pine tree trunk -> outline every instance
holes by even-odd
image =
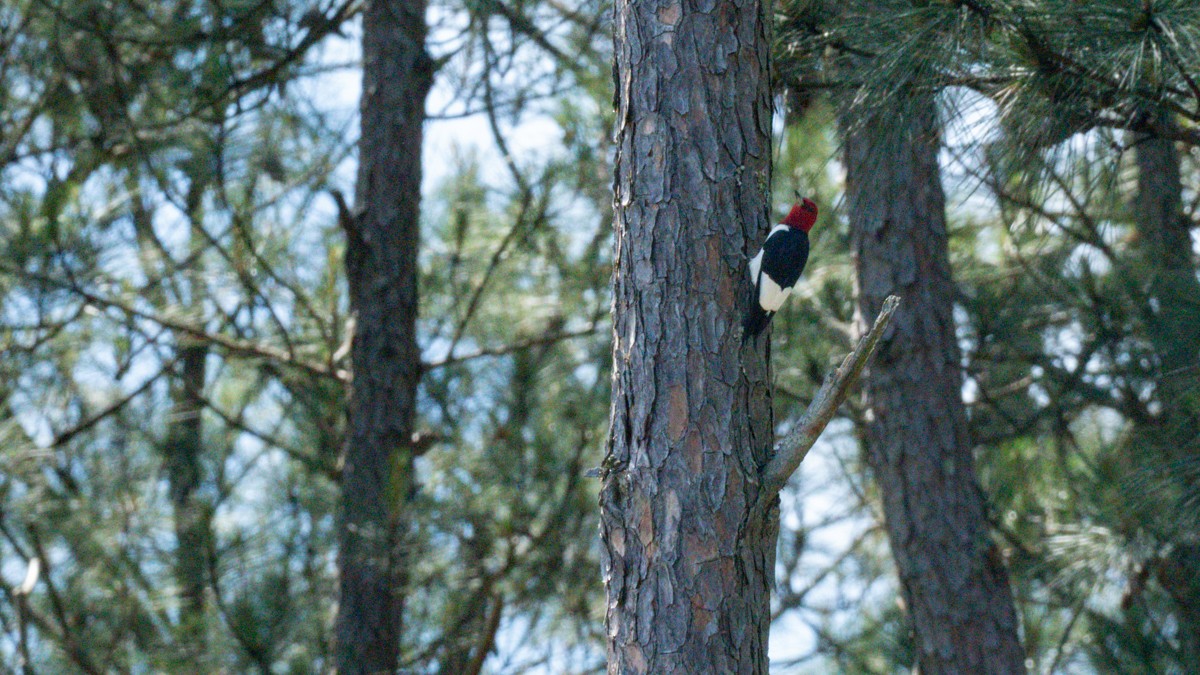
[[[336,627],[336,663],[341,674],[392,673],[397,669],[406,577],[407,502],[413,489],[411,441],[416,391],[420,376],[420,356],[415,336],[418,305],[417,278],[422,132],[425,99],[432,82],[433,64],[425,49],[425,0],[404,0],[400,2],[368,1],[363,16],[363,84],[356,212],[343,223],[347,231],[346,265],[351,307],[357,319],[352,348],[353,378],[342,482],[339,564],[341,576],[340,601]]]
[[[1149,276],[1152,301],[1147,309],[1150,335],[1159,361],[1158,365],[1161,409],[1155,429],[1149,430],[1148,443],[1137,443],[1130,449],[1143,456],[1149,446],[1162,450],[1153,460],[1165,464],[1183,461],[1195,462],[1200,441],[1200,399],[1195,392],[1196,373],[1200,363],[1200,283],[1197,279],[1188,220],[1183,213],[1180,155],[1173,141],[1149,136],[1137,141],[1135,152],[1138,175],[1138,190],[1134,206],[1141,243],[1145,271]],[[1180,540],[1157,566],[1156,578],[1175,603],[1178,638],[1184,663],[1200,664],[1200,546]]]
[[[1138,172],[1138,191],[1135,203],[1135,211],[1154,302],[1150,329],[1164,378],[1164,384],[1173,394],[1165,398],[1168,404],[1186,399],[1195,377],[1194,371],[1200,354],[1200,284],[1197,279],[1188,219],[1184,216],[1180,170],[1180,155],[1173,141],[1154,137],[1140,139],[1134,148]],[[1194,438],[1194,433],[1189,433],[1181,442]]]
[[[620,127],[615,181],[614,380],[611,434],[601,496],[603,570],[607,594],[608,666],[609,673],[766,673],[770,586],[773,575],[777,509],[751,522],[747,514],[758,493],[757,474],[768,457],[773,438],[765,347],[742,349],[739,325],[749,289],[747,261],[750,246],[760,244],[768,229],[770,172],[769,14],[759,0],[718,0],[712,3],[617,3],[615,16],[616,100]]]
[[[863,317],[874,317],[889,293],[905,299],[867,372],[866,385],[871,414],[866,431],[870,463],[882,493],[889,538],[914,631],[919,665],[923,674],[1018,673],[1024,669],[1008,575],[989,533],[984,501],[976,479],[964,405],[961,398],[962,376],[952,308],[954,291],[948,258],[944,203],[938,164],[940,141],[933,96],[912,103],[905,115],[879,111],[874,118],[848,127],[846,142],[848,203],[859,289],[859,308]]]
[[[173,512],[177,544],[175,574],[181,596],[180,621],[185,654],[181,660],[194,666],[205,654],[205,616],[207,584],[207,556],[210,549],[210,508],[197,494],[201,483],[202,428],[203,392],[206,375],[207,345],[194,343],[181,345],[177,350],[179,375],[172,392],[173,402],[164,451],[164,459]]]

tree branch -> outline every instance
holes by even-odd
[[[842,363],[823,383],[803,417],[784,438],[776,444],[774,456],[761,473],[761,485],[757,506],[762,509],[776,497],[799,466],[849,393],[868,360],[874,352],[883,333],[900,303],[900,298],[892,294],[886,299],[870,331],[860,339],[853,351],[845,357]]]
[[[57,434],[51,442],[50,447],[55,448],[63,446],[76,436],[90,429],[111,416],[116,414],[135,398],[139,396],[147,390],[161,377],[176,364],[177,359],[171,359],[154,375],[136,388],[93,415],[84,419],[71,428]]]
[[[318,376],[345,382],[350,382],[350,373],[344,370],[309,361],[285,350],[270,345],[211,332],[199,325],[194,325],[183,319],[166,314],[137,308],[130,302],[92,292],[73,280],[62,280],[46,275],[30,271],[0,262],[0,273],[5,273],[52,286],[72,293],[87,302],[102,308],[114,309],[130,317],[148,321],[162,327],[188,335],[198,340],[214,344],[231,354],[261,358],[301,369]]]
[[[505,345],[481,348],[469,353],[458,355],[449,355],[443,358],[423,364],[423,368],[427,371],[441,368],[489,356],[501,356],[533,347],[552,344],[563,341],[597,334],[599,330],[598,324],[594,322],[578,330],[547,332],[541,335],[521,340]]]
[[[504,604],[504,597],[497,592],[493,597],[494,605],[488,615],[484,630],[480,636],[479,644],[472,658],[465,671],[470,675],[477,675],[482,672],[485,661],[495,646],[495,640],[501,621]]]

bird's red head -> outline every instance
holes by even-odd
[[[807,233],[811,228],[815,222],[818,213],[818,209],[816,205],[812,200],[805,198],[800,202],[796,203],[782,223],[790,227],[799,229]]]

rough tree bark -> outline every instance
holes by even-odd
[[[748,519],[758,493],[758,473],[770,456],[772,425],[765,347],[742,349],[739,323],[749,289],[746,268],[749,246],[761,242],[769,223],[770,148],[769,15],[761,0],[664,1],[655,3],[618,2],[615,9],[616,100],[619,123],[615,181],[614,384],[611,431],[600,500],[604,576],[607,593],[608,668],[611,673],[765,673],[777,510]]]
[[[944,203],[938,164],[940,138],[933,96],[909,103],[904,113],[877,111],[867,119],[847,124],[846,148],[848,202],[862,316],[872,317],[890,293],[905,297],[905,310],[897,315],[865,377],[870,410],[867,432],[869,460],[882,494],[890,542],[913,627],[921,673],[1017,673],[1025,671],[1008,574],[990,536],[982,494],[977,483],[961,390],[962,376],[952,308],[954,290],[948,258]]]
[[[1135,144],[1135,155],[1138,172],[1138,189],[1134,206],[1147,272],[1151,278],[1150,291],[1156,302],[1151,323],[1152,338],[1161,361],[1166,386],[1176,395],[1186,396],[1194,377],[1189,368],[1195,366],[1200,350],[1200,285],[1197,280],[1189,222],[1184,214],[1180,168],[1180,155],[1173,140],[1145,136]]]
[[[1160,449],[1153,461],[1167,463],[1195,461],[1200,443],[1200,399],[1195,392],[1196,370],[1200,360],[1200,283],[1197,279],[1190,232],[1191,223],[1184,214],[1179,152],[1173,140],[1150,136],[1139,139],[1134,148],[1139,181],[1134,206],[1144,263],[1142,268],[1149,277],[1149,290],[1153,300],[1146,309],[1150,336],[1158,358],[1161,411],[1150,434],[1151,443],[1135,443],[1133,450],[1144,457],[1148,446]],[[1180,646],[1185,663],[1200,663],[1200,546],[1182,540],[1156,565],[1156,578],[1175,603]]]
[[[363,15],[363,89],[355,213],[342,215],[347,235],[346,262],[350,302],[357,321],[351,354],[353,372],[342,483],[339,563],[341,588],[336,630],[336,662],[339,673],[393,673],[397,668],[404,601],[405,571],[406,503],[413,488],[411,442],[416,390],[421,370],[415,334],[418,304],[417,279],[422,132],[425,100],[433,80],[433,64],[425,48],[425,0],[377,1],[367,2]]]

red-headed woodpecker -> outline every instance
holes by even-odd
[[[805,199],[794,205],[786,218],[772,229],[759,252],[750,262],[750,275],[754,286],[750,306],[743,323],[744,330],[743,339],[748,340],[757,336],[766,328],[774,314],[779,310],[796,285],[806,264],[809,252],[809,242],[808,233],[816,219],[818,211],[816,204],[809,199]]]

